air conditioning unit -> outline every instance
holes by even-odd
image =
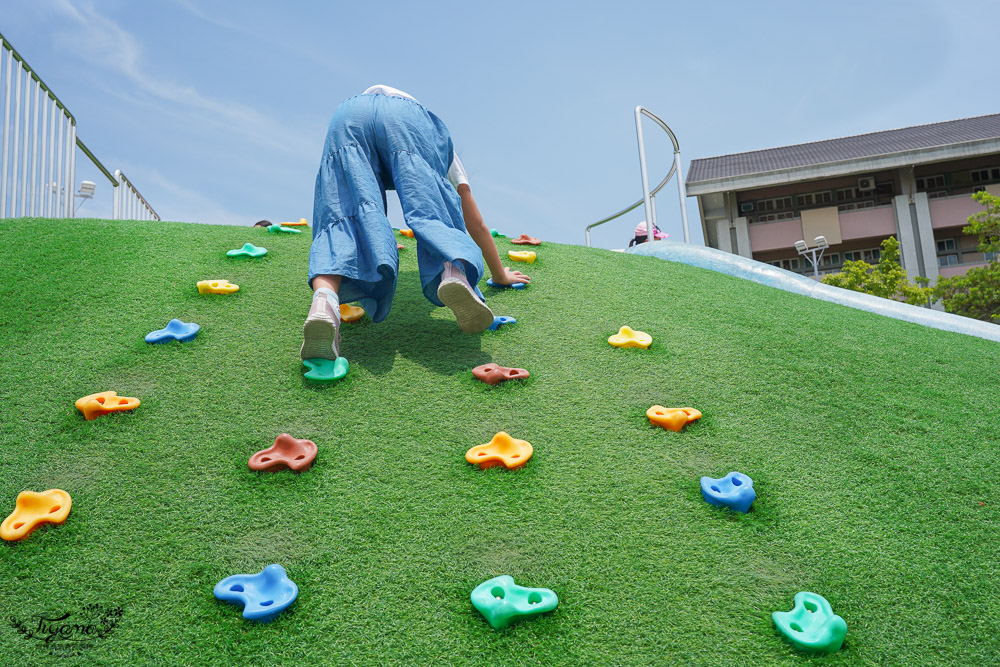
[[[740,204],[740,213],[750,213],[754,211],[754,202],[744,202]]]
[[[874,177],[863,177],[858,179],[858,190],[863,192],[875,190],[876,188]]]

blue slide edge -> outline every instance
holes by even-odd
[[[625,251],[631,254],[650,256],[718,272],[778,289],[925,326],[1000,342],[1000,326],[977,320],[819,283],[810,278],[761,262],[712,248],[666,240],[637,245]]]

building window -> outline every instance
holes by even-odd
[[[792,197],[781,197],[777,198],[759,200],[755,202],[755,209],[758,211],[778,211],[792,208]]]
[[[798,257],[792,259],[774,260],[769,262],[771,265],[791,271],[798,271],[800,266]]]
[[[938,262],[940,267],[952,266],[959,264],[959,258],[958,254],[948,254],[944,255],[938,255]]]
[[[988,252],[984,253],[984,260],[987,262],[991,262],[995,260],[997,256],[997,252]]]
[[[990,180],[990,169],[978,169],[970,172],[971,175],[971,179],[973,183],[985,182]]]
[[[945,178],[943,174],[936,175],[917,178],[916,181],[916,186],[919,191],[930,190],[945,187]]]
[[[799,207],[805,207],[820,206],[824,204],[828,204],[832,202],[832,198],[830,190],[823,192],[819,192],[796,195],[796,205]]]
[[[862,261],[862,255],[861,251],[845,251],[843,254],[844,258],[844,262],[851,261]]]
[[[838,189],[835,194],[837,202],[847,201],[859,198],[858,197],[858,192],[856,188],[845,188],[843,189]]]
[[[796,211],[786,211],[783,212],[759,215],[754,218],[754,222],[767,222],[779,220],[792,219],[797,217]]]
[[[845,211],[869,209],[874,208],[877,204],[871,200],[864,201],[854,202],[839,205],[837,210],[842,212]]]
[[[928,199],[932,199],[943,198],[948,196],[948,192],[944,190],[937,191],[928,193]]]
[[[831,267],[840,264],[840,257],[839,253],[829,253],[824,255],[822,259],[822,266],[827,267]]]
[[[878,247],[874,249],[868,249],[863,251],[863,257],[865,261],[871,264],[879,263],[881,255],[881,251]]]
[[[954,238],[950,238],[948,239],[941,239],[936,242],[937,247],[937,251],[943,253],[943,252],[954,251],[956,250],[956,244]]]

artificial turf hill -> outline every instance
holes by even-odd
[[[44,526],[22,543],[0,543],[0,646],[7,665],[471,664],[985,665],[1000,656],[1000,495],[997,491],[1000,345],[893,320],[658,259],[544,242],[524,292],[483,289],[493,310],[518,322],[481,335],[462,334],[447,309],[433,308],[419,293],[414,242],[405,238],[397,298],[387,321],[344,323],[342,353],[351,361],[348,377],[327,387],[305,381],[297,353],[310,296],[305,283],[310,234],[277,236],[258,228],[153,222],[22,219],[0,222],[0,517],[12,511],[18,491],[62,488],[73,496],[72,513],[62,526]],[[254,625],[211,595],[214,584],[230,574],[258,572],[271,562],[283,565],[301,590],[295,604],[270,625]],[[841,652],[819,660],[796,651],[775,632],[769,613],[790,608],[796,591],[823,594],[849,626]],[[553,588],[561,600],[555,611],[499,632],[490,628],[468,599],[477,583],[507,573],[521,585]],[[82,645],[24,637],[14,627],[69,613],[71,623],[117,607],[122,614],[113,632]],[[317,463],[305,474],[250,472],[246,460],[284,431],[319,444]],[[481,470],[465,463],[464,452],[502,430],[533,444],[536,454],[522,471]],[[699,476],[721,477],[734,469],[754,477],[758,499],[747,516],[711,507],[699,496]],[[106,389],[142,399],[140,408],[87,422],[73,406],[77,398]],[[705,416],[679,433],[651,427],[643,413],[653,404],[699,408]],[[490,387],[473,380],[471,368],[490,361],[529,369],[530,380]],[[142,337],[176,317],[203,327],[194,342],[148,345]],[[611,348],[606,339],[626,323],[655,339],[649,351]],[[198,295],[195,282],[220,277],[241,285],[234,296]],[[261,260],[227,258],[224,252],[250,242],[270,249]]]

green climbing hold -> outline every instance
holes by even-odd
[[[843,618],[833,613],[832,607],[826,599],[815,593],[802,591],[794,596],[795,605],[791,612],[772,612],[772,619],[779,632],[791,643],[801,650],[825,653],[834,653],[839,651],[846,636],[847,626]]]
[[[266,248],[254,246],[252,243],[247,243],[241,248],[227,251],[226,255],[230,257],[236,257],[245,256],[254,258],[264,256],[268,252]]]
[[[493,228],[490,231],[492,237],[499,237],[504,236],[497,229]]]
[[[303,375],[306,379],[318,382],[332,382],[341,379],[347,375],[349,368],[348,360],[344,357],[339,357],[335,360],[331,360],[320,358],[303,359],[303,365],[310,369]]]
[[[268,233],[275,234],[282,233],[297,234],[301,234],[302,230],[282,225],[273,225],[273,224],[267,227]]]
[[[517,585],[510,575],[502,575],[479,584],[471,593],[471,603],[486,619],[494,629],[502,629],[519,620],[550,611],[556,608],[558,601],[557,595],[552,591],[544,588],[529,588]]]

